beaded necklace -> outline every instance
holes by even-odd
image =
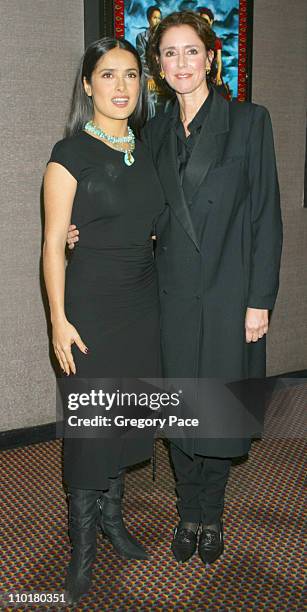
[[[93,123],[93,121],[90,121],[85,124],[84,129],[89,132],[110,143],[113,145],[117,145],[114,148],[119,151],[124,153],[124,161],[127,166],[131,166],[135,160],[132,154],[135,148],[135,136],[131,128],[128,125],[128,136],[122,137],[117,137],[109,135],[100,128]],[[121,143],[127,143],[129,146],[129,150],[119,146]]]

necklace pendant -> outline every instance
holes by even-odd
[[[124,157],[124,161],[127,166],[131,166],[134,162],[135,160],[131,152],[132,151],[126,151]]]

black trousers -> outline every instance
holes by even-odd
[[[231,463],[231,459],[205,457],[196,455],[192,458],[187,455],[171,442],[170,447],[171,456],[175,471],[176,478],[177,506],[181,520],[198,523],[202,522],[207,525],[218,522],[223,513],[225,491],[229,475]]]

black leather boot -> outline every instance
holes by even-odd
[[[71,488],[68,495],[69,507],[69,533],[72,546],[72,556],[68,567],[65,584],[65,599],[68,604],[76,603],[82,595],[86,594],[90,590],[92,571],[92,566],[96,557],[97,511],[97,499],[100,491],[76,489]]]
[[[97,501],[100,511],[100,513],[98,521],[102,531],[110,540],[116,552],[122,557],[126,559],[137,559],[144,560],[149,558],[147,552],[127,530],[124,523],[122,513],[122,500],[124,492],[124,472],[121,472],[117,478],[110,479],[110,487]]]

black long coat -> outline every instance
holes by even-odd
[[[183,189],[180,183],[177,164],[176,137],[169,112],[152,120],[145,126],[144,137],[151,151],[165,195],[167,206],[157,225],[157,237],[156,260],[158,268],[162,323],[162,340],[164,375],[171,378],[215,377],[232,381],[265,376],[265,338],[255,343],[247,344],[245,340],[245,316],[247,307],[273,310],[278,290],[282,235],[279,191],[271,123],[269,113],[264,107],[250,103],[228,102],[214,91],[209,114],[202,128],[199,139],[191,154],[185,173]]]

